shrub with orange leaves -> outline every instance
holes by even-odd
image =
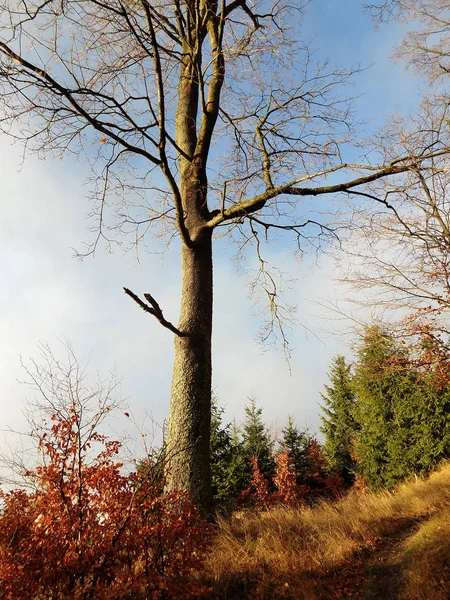
[[[252,470],[251,484],[251,488],[253,491],[252,498],[255,503],[260,507],[267,507],[269,500],[270,495],[268,482],[264,475],[262,474],[258,464],[258,460],[256,456],[252,456],[250,461]]]
[[[344,492],[346,488],[344,480],[338,475],[329,471],[327,461],[323,454],[321,446],[317,440],[311,439],[308,443],[306,450],[308,462],[308,469],[302,485],[297,484],[297,474],[295,470],[294,461],[286,448],[276,456],[276,473],[273,481],[276,489],[272,493],[269,488],[269,483],[260,470],[257,457],[253,456],[251,460],[252,475],[250,487],[242,492],[238,500],[238,506],[251,506],[266,509],[280,504],[292,507],[304,502],[311,503],[318,499],[331,498],[338,496]]]
[[[164,493],[160,483],[156,484],[145,470],[129,474],[121,473],[122,465],[117,459],[120,445],[91,429],[87,434],[83,426],[82,405],[74,401],[64,414],[60,411],[51,417],[51,427],[41,435],[39,444],[43,459],[41,464],[24,475],[35,491],[29,492],[19,489],[0,493],[0,597],[4,600],[50,599],[54,600],[121,599],[170,599],[200,598],[206,589],[189,582],[190,571],[201,564],[208,544],[209,527],[199,519],[195,508],[183,492]]]
[[[410,364],[418,369],[421,375],[437,390],[442,390],[450,385],[450,350],[447,332],[443,332],[436,321],[430,319],[427,321],[417,321],[414,323],[415,327],[410,327],[407,331],[408,335],[416,338],[414,343],[410,343],[408,347]]]
[[[274,481],[278,491],[277,496],[279,502],[287,506],[293,506],[299,502],[300,494],[299,487],[296,482],[296,476],[294,464],[294,460],[289,455],[288,451],[285,448],[276,458],[276,464],[277,466]]]

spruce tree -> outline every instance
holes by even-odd
[[[357,407],[356,414],[360,429],[357,440],[356,449],[359,465],[359,472],[370,486],[377,487],[394,483],[399,473],[405,470],[404,464],[396,466],[394,475],[391,455],[403,446],[403,435],[395,440],[398,428],[395,423],[396,408],[399,404],[401,397],[412,392],[414,382],[405,376],[405,370],[397,365],[398,361],[394,361],[399,351],[392,337],[377,325],[366,328],[358,354],[358,359],[355,367],[354,388],[357,399]]]
[[[274,442],[265,424],[262,419],[262,408],[257,407],[255,397],[249,398],[249,404],[245,406],[244,411],[245,415],[242,430],[243,453],[248,467],[248,482],[250,482],[251,472],[250,462],[253,455],[257,457],[259,469],[269,482],[272,488],[276,465],[274,457]]]
[[[224,509],[229,508],[244,488],[246,483],[248,470],[243,452],[243,445],[238,437],[235,423],[223,425],[223,417],[224,409],[218,405],[217,399],[213,397],[212,404],[211,435],[210,441],[211,447],[211,468],[214,508]]]
[[[421,470],[419,457],[420,449],[425,441],[424,436],[425,430],[421,422],[434,391],[421,378],[417,370],[409,363],[407,350],[395,342],[393,336],[379,326],[371,326],[366,329],[362,344],[358,352],[358,360],[355,367],[354,388],[357,399],[357,409],[356,414],[360,430],[357,438],[356,451],[359,461],[359,471],[372,487],[391,486],[406,476]]]
[[[288,415],[286,424],[282,429],[282,438],[280,451],[287,450],[289,456],[292,460],[296,475],[296,480],[299,485],[302,484],[307,474],[308,468],[308,463],[307,448],[310,438],[306,430],[301,431],[295,423],[291,415]]]
[[[407,443],[401,448],[396,448],[396,440],[392,441],[391,455],[397,449],[397,455],[393,457],[393,463],[400,467],[404,463],[416,473],[423,474],[434,468],[441,460],[450,456],[450,385],[447,383],[443,385],[436,381],[434,370],[439,369],[441,365],[435,365],[427,374],[413,367],[410,369],[414,376],[415,383],[413,393],[408,396],[402,398],[397,407],[397,421],[404,432],[407,428]],[[403,459],[399,456],[402,451],[405,455]],[[398,435],[396,439],[401,439],[402,435]]]
[[[355,404],[355,398],[352,388],[351,367],[346,362],[344,356],[338,355],[333,359],[329,374],[330,386],[325,385],[326,394],[321,394],[324,403],[321,407],[324,414],[321,415],[322,425],[320,429],[325,437],[325,443],[323,449],[326,458],[331,468],[337,471],[347,483],[351,483],[354,479],[355,464],[351,454],[351,445],[357,427],[354,414]]]

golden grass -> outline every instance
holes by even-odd
[[[448,600],[450,596],[450,507],[447,507],[421,525],[417,532],[410,536],[403,546],[403,555],[402,559],[403,565],[403,584],[404,598],[408,600]]]
[[[375,548],[382,538],[450,506],[450,465],[447,465],[424,481],[418,480],[403,484],[394,493],[386,492],[379,494],[353,492],[337,502],[325,502],[313,508],[304,507],[299,509],[275,508],[267,512],[255,513],[241,513],[219,521],[219,530],[201,577],[212,586],[215,598],[295,598],[299,600],[328,600],[334,572],[349,564],[358,552]],[[415,587],[414,562],[426,546],[427,534],[419,531],[417,540],[408,550],[411,568],[405,586]],[[423,578],[427,577],[428,569],[432,570],[435,553],[429,544],[423,567]],[[441,600],[447,596],[407,596],[414,599]],[[442,548],[449,529],[435,529],[442,524],[434,526],[431,532],[442,531]]]

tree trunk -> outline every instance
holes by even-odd
[[[182,250],[182,288],[179,330],[187,335],[175,336],[175,350],[167,447],[167,489],[183,489],[191,493],[193,500],[203,514],[207,514],[211,508],[212,494],[210,480],[210,434],[212,366],[211,362],[213,282],[212,267],[212,235],[208,232],[190,248],[183,243]]]

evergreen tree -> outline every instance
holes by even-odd
[[[357,437],[355,449],[359,464],[359,472],[371,487],[390,486],[406,475],[414,471],[414,466],[408,463],[408,450],[411,444],[409,437],[411,426],[406,405],[414,406],[413,397],[416,392],[416,377],[407,364],[405,351],[396,344],[392,336],[378,326],[371,326],[366,329],[361,346],[358,351],[358,359],[353,380],[356,397],[356,416],[360,429]]]
[[[329,373],[330,386],[325,386],[326,394],[320,394],[325,404],[321,406],[323,413],[321,417],[322,423],[321,431],[325,437],[325,442],[323,450],[330,467],[338,472],[348,484],[354,480],[355,465],[351,453],[351,446],[356,430],[356,424],[354,415],[355,403],[355,397],[352,389],[351,368],[346,362],[344,356],[338,355],[333,360]]]
[[[250,463],[252,456],[256,456],[260,472],[265,476],[272,489],[276,466],[274,456],[274,442],[265,424],[262,419],[262,408],[257,407],[255,398],[250,398],[249,404],[245,406],[244,410],[245,416],[242,428],[242,450],[248,467],[247,476],[248,483],[250,483],[251,471],[251,467]]]
[[[280,452],[287,450],[289,456],[292,462],[296,475],[296,480],[299,485],[302,484],[307,474],[308,468],[308,463],[307,448],[310,438],[310,437],[306,431],[300,431],[296,425],[291,415],[288,415],[286,424],[282,430],[282,438]]]
[[[214,504],[216,508],[228,508],[238,496],[245,487],[248,471],[243,451],[243,444],[238,438],[236,425],[223,424],[223,418],[224,409],[218,406],[217,399],[213,397],[212,406],[211,433],[211,470]]]
[[[407,457],[409,464],[413,465],[415,472],[425,473],[435,467],[439,461],[450,456],[450,386],[448,356],[447,351],[441,354],[440,340],[431,336],[420,339],[418,348],[409,348],[410,353],[414,357],[413,364],[418,364],[420,368],[410,367],[415,375],[415,392],[411,397],[403,398],[397,412],[400,419],[407,422],[409,427]]]
[[[450,385],[436,386],[432,370],[424,373],[410,363],[408,349],[394,341],[393,337],[378,327],[370,327],[366,331],[363,343],[358,354],[359,359],[355,369],[354,388],[357,398],[356,413],[360,428],[357,439],[356,452],[360,462],[360,471],[371,486],[390,486],[412,473],[425,473],[435,467],[438,462],[450,455]]]

